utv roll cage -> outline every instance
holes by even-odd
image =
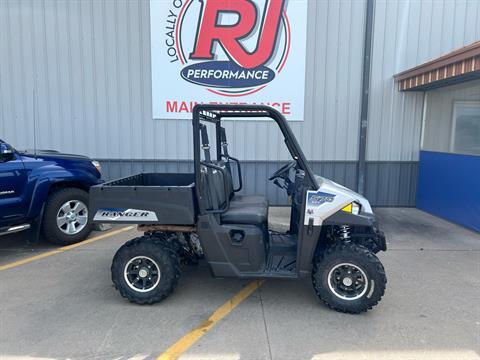
[[[275,121],[278,125],[284,137],[285,143],[292,157],[297,163],[300,169],[304,171],[306,184],[312,189],[318,189],[318,184],[303,152],[285,118],[281,113],[270,107],[262,105],[242,105],[241,109],[236,105],[225,105],[197,104],[193,109],[193,115],[192,119],[193,127],[194,161],[195,184],[201,184],[201,165],[222,172],[225,189],[228,187],[227,182],[227,170],[210,162],[210,146],[205,125],[201,122],[209,122],[215,125],[216,134],[215,138],[216,144],[216,157],[217,161],[221,161],[222,157],[226,155],[237,164],[237,169],[240,181],[239,187],[234,190],[238,191],[242,189],[241,172],[239,162],[236,158],[229,156],[226,147],[225,129],[220,125],[223,118],[269,118]],[[200,200],[200,211],[202,214],[213,213],[223,213],[228,209],[229,205],[228,195],[227,200],[222,209],[206,209]],[[196,194],[199,200],[203,198],[198,186],[196,188]],[[201,161],[201,148],[205,153],[205,161]],[[222,156],[222,147],[226,150]]]

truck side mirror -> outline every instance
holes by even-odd
[[[11,160],[14,159],[14,149],[9,144],[5,143],[1,142],[3,143],[0,143],[0,162],[6,162]]]

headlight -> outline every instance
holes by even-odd
[[[94,160],[90,162],[93,164],[92,165],[96,168],[99,173],[101,173],[101,166],[99,162]]]
[[[352,202],[340,210],[351,213],[355,215],[358,215],[360,211],[361,207],[361,205],[355,202]]]

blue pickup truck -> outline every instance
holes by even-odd
[[[4,141],[0,140],[0,235],[8,234],[29,229],[34,230],[36,236],[41,233],[50,242],[63,245],[75,243],[86,238],[93,228],[88,215],[88,193],[90,186],[101,183],[100,164],[87,157],[77,155],[63,154],[53,150],[21,151],[15,149]]]

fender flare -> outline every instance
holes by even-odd
[[[52,186],[61,183],[76,185],[71,187],[83,188],[82,187],[88,191],[89,187],[99,182],[93,175],[86,171],[71,169],[66,169],[58,167],[45,173],[40,171],[37,176],[33,171],[29,180],[35,183],[32,191],[30,205],[27,215],[30,218],[37,218],[41,213],[42,208],[50,193]],[[83,186],[78,186],[79,183]]]

